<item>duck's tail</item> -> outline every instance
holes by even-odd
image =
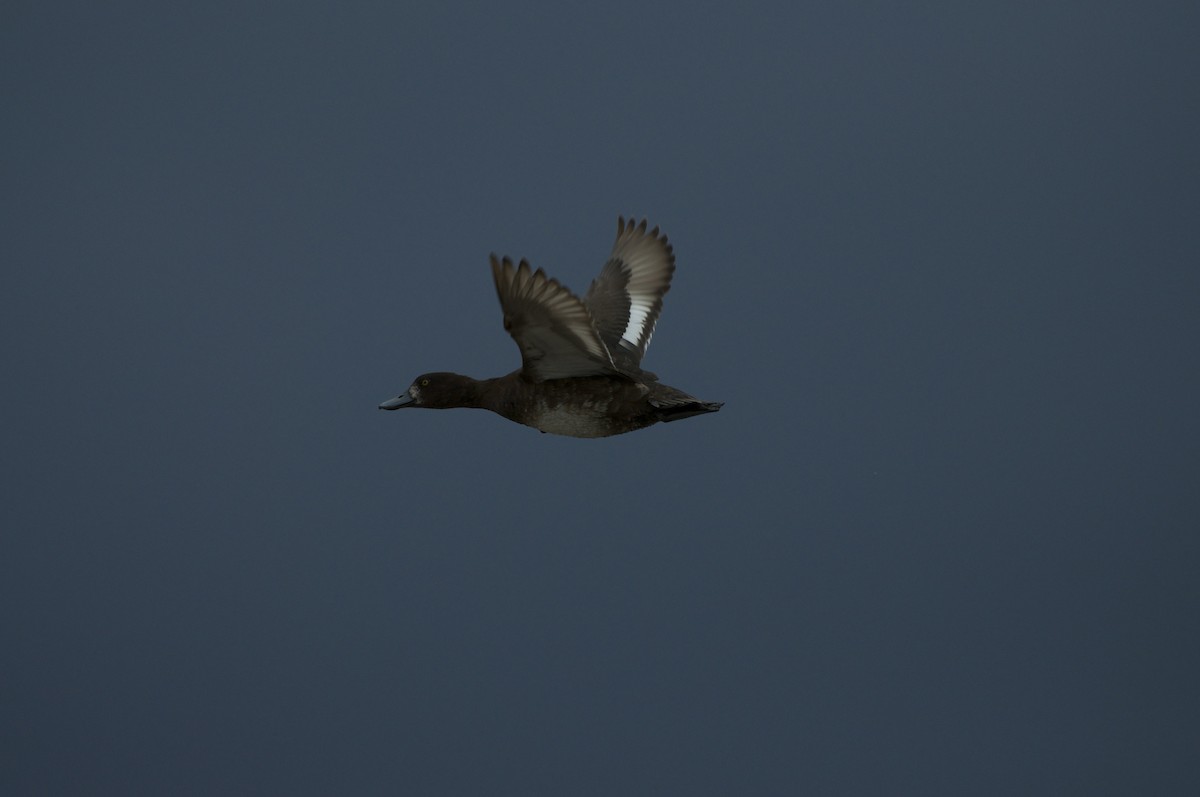
[[[676,389],[665,386],[660,386],[655,395],[649,399],[649,403],[656,408],[659,419],[663,422],[670,422],[717,411],[723,406],[724,402],[708,402],[697,399]]]

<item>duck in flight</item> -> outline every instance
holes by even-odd
[[[659,382],[657,376],[639,367],[651,339],[675,268],[673,248],[657,227],[647,231],[647,221],[628,221],[619,217],[616,240],[607,262],[582,299],[537,268],[535,272],[524,259],[516,267],[509,258],[491,257],[491,267],[502,310],[504,326],[520,348],[523,367],[504,376],[480,380],[446,371],[419,375],[405,392],[380,404],[379,409],[424,408],[482,408],[546,433],[586,438],[611,436],[719,410],[724,402],[706,402]]]

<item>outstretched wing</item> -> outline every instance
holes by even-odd
[[[617,364],[623,367],[639,367],[653,334],[675,267],[673,248],[657,226],[647,233],[647,222],[643,219],[638,225],[619,216],[616,240],[609,258],[600,274],[592,284],[583,300],[593,319],[601,339],[611,352]]]
[[[504,318],[504,326],[521,350],[524,373],[533,381],[616,373],[616,369],[608,349],[598,334],[591,315],[580,299],[540,269],[533,271],[524,259],[515,268],[510,258],[500,260],[491,255],[491,267]]]

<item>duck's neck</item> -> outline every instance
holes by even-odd
[[[474,381],[476,401],[472,406],[489,410],[507,418],[521,422],[518,418],[521,400],[525,393],[524,388],[529,384],[522,378],[520,370],[503,376]]]
[[[451,372],[443,372],[437,375],[437,389],[433,395],[423,396],[423,406],[436,409],[467,408],[480,406],[480,388],[483,383],[471,377]]]

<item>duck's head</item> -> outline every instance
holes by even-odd
[[[380,404],[379,410],[393,410],[409,407],[434,408],[438,409],[475,406],[476,380],[459,374],[447,372],[434,372],[419,375],[405,392]]]

